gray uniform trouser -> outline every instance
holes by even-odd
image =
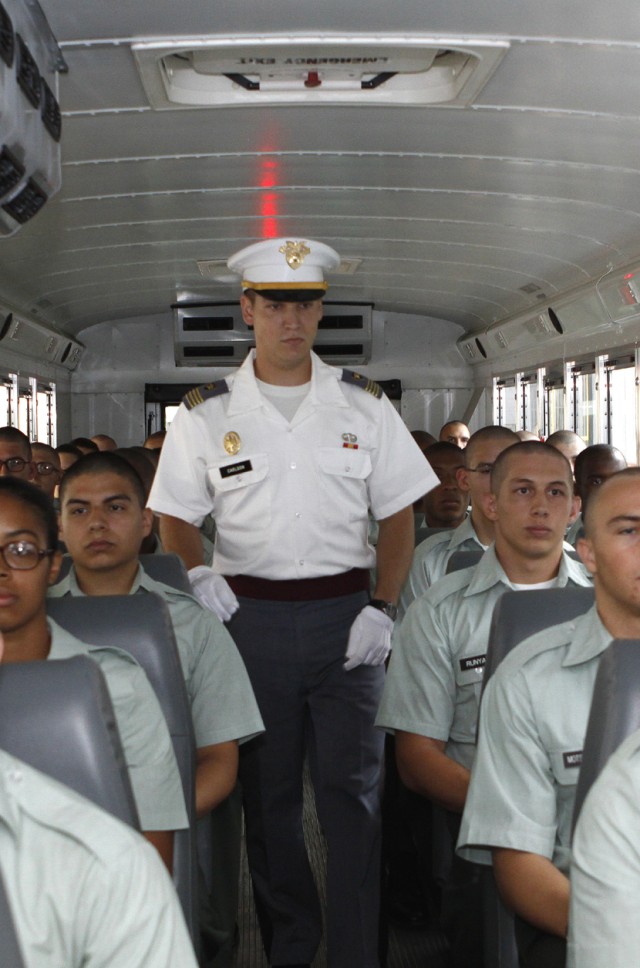
[[[240,771],[247,828],[247,850],[267,957],[272,965],[310,964],[317,950],[321,934],[321,910],[305,846],[302,823],[302,776],[305,753],[309,762],[320,823],[327,843],[327,944],[329,968],[373,968],[377,966],[380,872],[380,806],[383,736],[373,725],[384,681],[384,667],[360,667],[345,673],[343,665],[350,625],[369,597],[360,592],[346,596],[311,602],[270,602],[240,597],[240,609],[227,625],[245,662],[266,727],[266,733],[241,747]]]

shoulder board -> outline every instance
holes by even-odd
[[[192,389],[184,396],[182,402],[189,411],[199,404],[209,399],[229,392],[229,387],[225,379],[197,387]]]
[[[374,381],[354,371],[346,369],[342,369],[342,375],[341,380],[351,385],[357,386],[369,393],[378,399],[382,397],[383,393],[382,387]]]

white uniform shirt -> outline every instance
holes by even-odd
[[[251,355],[227,383],[231,390],[211,397],[191,409],[181,406],[169,430],[148,504],[155,512],[176,516],[198,527],[208,513],[213,512],[217,529],[213,567],[216,572],[230,575],[243,574],[272,579],[302,579],[337,574],[355,567],[366,569],[375,564],[375,552],[367,540],[369,507],[377,520],[385,518],[408,506],[440,483],[389,401],[342,380],[343,371],[329,366],[312,353],[311,389],[290,423],[258,390]],[[230,434],[236,434],[237,452],[228,453]]]

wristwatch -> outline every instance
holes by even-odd
[[[397,606],[390,602],[387,602],[381,599],[371,599],[368,604],[373,607],[381,611],[393,621],[395,621],[397,616],[398,611]]]

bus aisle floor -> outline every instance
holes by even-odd
[[[445,968],[447,944],[441,931],[434,926],[401,929],[392,925],[389,929],[387,961],[385,968]],[[243,849],[240,879],[239,914],[239,939],[235,955],[234,968],[268,968],[262,945],[253,898],[246,855]],[[326,901],[324,873],[326,856],[324,842],[316,814],[313,793],[308,774],[305,770],[305,781],[304,826],[310,858],[322,905]],[[323,939],[312,968],[327,968],[326,948]]]

